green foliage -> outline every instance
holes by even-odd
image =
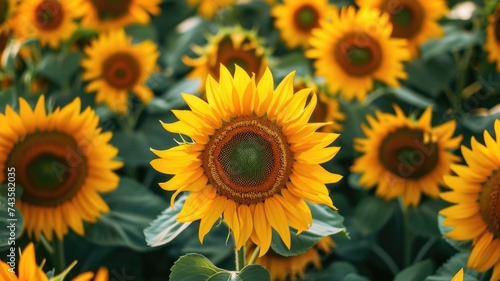
[[[433,273],[434,271],[434,267],[431,261],[429,260],[425,260],[421,262],[420,262],[409,267],[408,267],[396,275],[394,281],[423,281],[428,275]]]

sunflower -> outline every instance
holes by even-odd
[[[201,91],[205,89],[204,83],[207,75],[211,75],[214,79],[219,80],[219,69],[220,63],[229,69],[231,73],[234,73],[235,65],[242,67],[249,75],[256,74],[257,80],[262,76],[267,65],[269,51],[263,47],[263,43],[261,39],[257,37],[256,32],[242,29],[240,26],[229,28],[223,28],[215,35],[209,35],[207,44],[203,47],[199,46],[195,46],[193,50],[201,57],[195,59],[184,56],[182,59],[185,64],[194,68],[188,75],[189,78],[197,78],[202,80]]]
[[[96,103],[104,103],[113,110],[121,114],[127,113],[128,105],[129,92],[133,92],[143,103],[148,104],[153,97],[153,93],[145,84],[151,72],[155,69],[156,61],[159,56],[156,44],[148,40],[138,44],[132,45],[131,38],[127,36],[123,30],[116,30],[102,35],[93,41],[85,49],[86,58],[81,61],[81,65],[86,69],[83,75],[83,80],[92,80],[86,87],[87,92],[97,92],[96,97]]]
[[[68,231],[68,227],[80,235],[84,235],[83,222],[96,222],[103,212],[110,210],[99,194],[109,192],[117,188],[119,178],[112,170],[122,167],[122,163],[111,160],[117,153],[117,149],[107,143],[113,135],[109,132],[103,133],[97,125],[99,120],[95,112],[89,108],[80,113],[80,99],[76,99],[62,109],[58,108],[50,114],[46,114],[44,95],[41,95],[33,111],[25,99],[19,98],[20,114],[15,113],[8,104],[4,114],[0,114],[0,171],[0,183],[6,181],[8,169],[15,168],[17,183],[23,187],[23,193],[16,203],[23,214],[25,222],[25,229],[30,237],[34,235],[38,241],[42,233],[48,241],[52,241],[54,231],[60,241]]]
[[[271,280],[276,281],[280,280],[281,281],[289,280],[296,281],[297,277],[301,278],[303,277],[308,266],[312,265],[319,269],[321,268],[320,252],[328,254],[330,253],[331,249],[335,244],[333,240],[329,237],[324,237],[316,243],[316,245],[302,254],[295,256],[285,257],[276,253],[271,250],[264,255],[256,260],[255,263],[263,266],[271,273]],[[249,260],[252,253],[256,246],[251,242],[247,242],[247,259]]]
[[[314,1],[306,0],[285,0],[283,4],[274,6],[271,11],[271,13],[276,19],[274,23],[277,29],[280,31],[282,39],[289,48],[294,48],[300,46],[304,48],[308,48],[312,30],[318,27],[321,19],[329,19],[334,14],[338,12],[335,6],[329,4],[327,0]]]
[[[47,276],[42,269],[40,265],[39,267],[36,262],[35,249],[33,243],[29,243],[22,252],[19,259],[18,275],[9,270],[13,267],[5,262],[0,260],[0,274],[1,280],[8,281],[49,281]],[[14,259],[9,262],[16,262]]]
[[[442,224],[455,228],[445,235],[452,239],[461,241],[469,240],[473,241],[472,251],[468,260],[467,267],[480,272],[486,271],[493,267],[493,271],[490,281],[500,280],[500,199],[499,195],[500,187],[500,120],[495,120],[494,127],[496,141],[485,129],[484,134],[485,145],[480,144],[473,136],[471,140],[471,150],[463,145],[461,149],[466,165],[452,165],[451,169],[457,174],[445,176],[444,181],[452,190],[440,194],[441,198],[456,205],[441,210],[440,214],[446,217]]]
[[[100,267],[95,275],[95,277],[93,272],[85,272],[79,275],[72,279],[72,281],[92,281],[90,280],[97,281],[109,281],[109,273],[108,269],[104,267]]]
[[[398,79],[407,79],[407,74],[403,68],[403,61],[409,60],[410,56],[406,40],[390,38],[391,26],[388,22],[389,18],[387,14],[380,15],[379,10],[363,9],[356,11],[353,6],[342,9],[339,16],[334,16],[330,22],[321,21],[319,29],[313,29],[313,36],[309,42],[312,48],[306,51],[306,56],[315,59],[314,65],[317,76],[324,76],[331,93],[335,94],[339,91],[347,100],[351,100],[355,97],[360,101],[364,100],[367,93],[373,89],[373,84],[375,79],[383,82],[392,87],[399,87]]]
[[[6,35],[10,32],[12,25],[12,23],[11,23],[15,10],[17,6],[17,0],[0,0],[0,36]]]
[[[484,47],[488,54],[488,61],[497,63],[497,71],[500,72],[500,64],[498,63],[500,59],[500,4],[498,4],[494,13],[488,17],[488,26],[486,29],[486,42]]]
[[[191,6],[198,6],[197,10],[199,14],[203,17],[207,19],[211,19],[215,14],[217,12],[220,10],[233,6],[236,2],[236,0],[188,0],[188,4]]]
[[[464,279],[464,272],[462,267],[453,278],[451,281],[463,281]]]
[[[369,115],[367,119],[371,129],[364,125],[361,126],[367,138],[355,139],[355,149],[364,154],[356,159],[351,170],[362,174],[359,183],[368,189],[377,186],[376,195],[388,200],[401,196],[406,206],[415,206],[419,204],[421,197],[421,192],[433,198],[437,198],[439,194],[439,185],[444,184],[443,175],[449,174],[450,165],[460,159],[447,150],[457,149],[462,139],[461,136],[453,137],[456,125],[456,121],[450,121],[436,127],[431,127],[432,112],[429,106],[417,121],[413,116],[408,119],[398,106],[394,105],[396,115],[376,112],[377,119]]]
[[[409,48],[414,59],[419,56],[419,46],[428,39],[441,37],[444,33],[438,22],[439,19],[446,15],[449,11],[445,0],[435,0],[431,1],[423,0],[356,0],[358,6],[378,9],[386,13],[390,16],[390,22],[393,24],[392,37],[397,38],[407,39],[409,43]]]
[[[161,12],[160,6],[161,0],[126,0],[122,1],[110,0],[81,0],[81,4],[80,7],[84,16],[82,20],[82,25],[95,30],[107,31],[115,29],[120,29],[128,25],[135,24],[150,24],[150,14],[155,15],[159,15]]]
[[[288,74],[275,90],[271,72],[267,68],[259,83],[255,83],[255,75],[250,78],[242,68],[237,67],[233,78],[228,69],[221,65],[219,83],[208,75],[206,92],[208,103],[195,96],[186,94],[181,95],[192,110],[176,110],[172,112],[180,121],[163,125],[166,130],[187,136],[193,140],[167,150],[151,150],[161,158],[151,161],[153,168],[162,173],[175,175],[170,181],[159,184],[163,189],[175,192],[171,199],[172,206],[177,194],[186,191],[191,192],[177,218],[180,223],[200,220],[199,237],[201,242],[222,214],[232,232],[238,250],[250,239],[260,247],[260,257],[267,252],[271,244],[272,228],[274,228],[289,249],[291,243],[289,226],[295,228],[299,233],[308,229],[312,223],[311,211],[304,200],[335,208],[324,183],[335,183],[342,177],[327,171],[319,165],[331,159],[339,152],[339,147],[326,147],[337,138],[338,134],[314,132],[326,123],[307,123],[317,103],[316,95],[305,105],[311,89],[305,89],[293,94],[293,73]]]
[[[80,15],[79,10],[78,1],[48,0],[25,0],[20,2],[14,21],[14,30],[16,38],[22,40],[33,38],[39,38],[41,46],[49,45],[52,48],[58,48],[61,42],[69,39],[73,34],[77,28],[75,21]]]
[[[340,111],[340,105],[336,97],[330,96],[323,87],[317,84],[310,78],[306,78],[304,79],[298,79],[294,84],[294,91],[297,92],[300,90],[307,88],[311,88],[314,93],[316,93],[318,98],[317,105],[312,114],[310,121],[313,122],[326,122],[333,121],[330,125],[325,126],[320,129],[320,131],[325,132],[339,132],[342,130],[342,126],[340,122],[345,119],[345,115]]]

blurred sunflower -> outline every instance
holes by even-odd
[[[306,0],[285,0],[283,4],[274,6],[271,11],[271,13],[276,19],[274,23],[276,27],[280,32],[282,40],[284,41],[288,48],[294,48],[300,46],[304,48],[308,48],[312,30],[318,27],[321,19],[329,19],[332,15],[338,12],[335,6],[329,4],[327,0],[314,1]]]
[[[191,6],[198,6],[197,10],[198,14],[207,19],[211,19],[215,14],[217,12],[220,10],[233,6],[236,2],[236,0],[188,0],[188,4]]]
[[[341,14],[333,16],[331,21],[320,21],[320,28],[312,31],[313,36],[310,40],[311,49],[306,51],[306,56],[315,59],[314,64],[316,75],[324,77],[331,93],[335,94],[339,91],[348,100],[356,99],[363,101],[368,92],[373,89],[374,79],[393,87],[399,87],[399,79],[407,79],[407,74],[404,70],[403,61],[410,59],[410,54],[407,48],[407,40],[390,38],[391,28],[388,14],[382,14],[377,10],[363,8],[356,12],[355,8],[351,6],[341,10]]]
[[[75,21],[80,15],[78,1],[48,0],[25,0],[20,2],[14,19],[13,26],[16,38],[20,40],[26,40],[32,38],[39,38],[41,46],[49,45],[52,48],[58,48],[61,42],[69,39],[77,29],[77,25]]]
[[[92,281],[90,280],[97,281],[109,281],[109,272],[107,268],[105,267],[100,267],[95,275],[95,277],[93,272],[85,272],[79,275],[72,279],[72,281]]]
[[[85,48],[85,53],[88,57],[81,61],[81,65],[84,67],[83,80],[92,80],[86,87],[87,93],[96,92],[96,103],[104,103],[111,109],[121,114],[125,114],[128,110],[129,93],[133,92],[143,103],[148,104],[155,94],[144,84],[156,67],[156,61],[159,56],[156,44],[150,41],[145,41],[138,44],[132,45],[131,38],[127,36],[123,30],[117,30],[102,35]]]
[[[500,72],[500,24],[500,4],[498,4],[495,11],[492,15],[488,16],[488,25],[486,29],[486,42],[484,47],[488,54],[488,61],[492,62],[497,64],[497,71]]]
[[[195,59],[184,56],[182,59],[185,64],[194,68],[188,75],[189,78],[197,78],[202,80],[201,91],[205,88],[205,80],[207,75],[211,75],[214,79],[219,80],[219,68],[221,64],[227,67],[234,74],[235,65],[242,67],[249,75],[256,74],[257,81],[263,75],[264,71],[267,66],[269,51],[264,48],[262,40],[258,38],[255,31],[245,30],[239,26],[231,28],[223,28],[215,35],[209,35],[207,44],[203,47],[197,46],[192,50],[201,56]]]
[[[2,36],[6,34],[8,34],[12,27],[12,23],[11,23],[16,7],[17,9],[17,4],[18,0],[0,0],[0,36]]]
[[[320,251],[324,253],[329,254],[332,248],[335,244],[333,240],[329,237],[324,237],[316,243],[316,245],[302,254],[295,256],[285,257],[276,253],[271,250],[264,255],[256,260],[255,263],[263,266],[270,272],[272,281],[285,281],[287,280],[296,281],[297,277],[301,278],[303,277],[308,266],[312,265],[319,269],[321,268]],[[247,256],[247,260],[249,260],[252,253],[256,246],[252,243],[248,241],[246,250]]]
[[[500,120],[495,120],[494,127],[496,140],[485,130],[483,134],[485,145],[480,144],[473,136],[471,140],[471,149],[464,146],[460,147],[465,161],[465,165],[452,165],[451,169],[457,174],[445,176],[444,181],[453,190],[439,194],[441,198],[456,205],[441,210],[440,214],[446,217],[442,224],[455,228],[446,234],[449,238],[460,241],[473,240],[472,250],[466,266],[480,272],[485,272],[493,267],[493,273],[489,280],[494,281],[500,280],[500,199],[499,195],[500,183]]]
[[[396,38],[408,39],[409,47],[413,59],[419,56],[419,49],[420,45],[429,39],[440,37],[445,33],[437,21],[449,12],[446,0],[435,0],[431,1],[423,0],[356,0],[356,3],[361,7],[374,8],[388,14],[393,27],[391,37]]]
[[[324,88],[316,84],[313,80],[309,78],[299,79],[294,83],[294,91],[297,92],[300,90],[307,88],[311,88],[312,92],[316,93],[318,99],[316,107],[313,112],[310,121],[315,123],[318,122],[327,122],[331,121],[332,123],[321,128],[319,130],[323,132],[339,132],[342,130],[342,126],[341,121],[345,120],[345,116],[340,110],[340,105],[338,101],[335,97],[328,95]]]
[[[4,281],[49,281],[47,276],[42,269],[42,266],[38,266],[36,262],[35,248],[33,243],[29,243],[24,249],[21,253],[19,260],[18,272],[17,276],[8,270],[12,267],[0,259],[0,279]]]
[[[82,25],[89,28],[103,31],[107,31],[115,29],[120,29],[128,25],[135,24],[150,24],[150,14],[154,15],[158,15],[162,12],[159,6],[162,0],[126,0],[122,1],[110,0],[81,0],[80,8],[83,14]]]
[[[453,278],[451,281],[463,281],[464,279],[464,272],[462,267]]]
[[[415,206],[419,204],[421,197],[421,192],[433,198],[437,198],[439,194],[439,185],[444,184],[443,175],[449,174],[450,165],[459,160],[458,157],[447,151],[458,148],[462,139],[461,136],[453,137],[456,121],[450,121],[436,127],[431,127],[432,112],[429,106],[418,120],[412,116],[408,119],[398,106],[394,105],[396,115],[376,112],[377,120],[368,114],[367,119],[371,129],[362,124],[362,128],[367,138],[355,139],[355,149],[364,154],[356,159],[351,170],[362,174],[359,180],[360,184],[367,188],[377,186],[376,195],[388,200],[401,196],[406,206]]]
[[[191,110],[173,110],[174,115],[181,121],[163,125],[167,131],[188,136],[193,140],[167,150],[152,150],[159,158],[151,162],[152,167],[162,173],[175,175],[170,181],[159,184],[163,189],[175,192],[171,199],[171,206],[179,193],[187,191],[191,192],[177,218],[178,222],[190,222],[200,220],[199,237],[201,242],[222,214],[233,235],[238,250],[250,239],[260,247],[260,257],[267,252],[271,243],[273,227],[289,249],[291,241],[289,226],[295,228],[299,233],[308,229],[312,223],[311,212],[305,201],[334,207],[325,184],[337,182],[342,177],[327,171],[319,165],[331,159],[337,154],[339,147],[327,147],[337,138],[338,134],[314,132],[327,123],[307,123],[317,103],[316,95],[305,105],[311,89],[305,89],[293,94],[293,73],[288,74],[275,90],[271,72],[267,68],[259,83],[255,83],[255,76],[250,77],[242,68],[237,67],[233,78],[228,69],[221,65],[219,83],[208,75],[206,92],[208,103],[193,95],[182,94]]]
[[[24,99],[19,99],[20,114],[15,113],[8,104],[4,114],[0,114],[0,170],[6,172],[0,174],[0,182],[5,182],[8,167],[14,167],[16,172],[16,181],[24,188],[20,199],[16,202],[24,217],[25,229],[30,237],[34,235],[37,241],[42,234],[48,241],[52,241],[54,232],[60,241],[68,231],[68,227],[80,235],[84,234],[83,222],[96,222],[103,212],[110,211],[107,205],[98,194],[112,191],[117,188],[119,177],[112,171],[122,166],[123,163],[111,160],[117,153],[117,149],[107,143],[113,135],[109,132],[102,133],[101,128],[97,127],[99,120],[95,112],[89,108],[80,113],[80,99],[76,99],[62,109],[58,108],[52,113],[46,114],[44,95],[41,95],[33,111]]]

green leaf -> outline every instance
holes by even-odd
[[[134,166],[143,165],[149,166],[149,162],[154,159],[154,155],[149,151],[150,145],[149,140],[143,132],[137,131],[118,131],[114,133],[110,143],[118,148],[118,157],[126,164]]]
[[[307,76],[310,72],[309,66],[309,61],[304,56],[301,52],[296,52],[288,54],[279,60],[273,68],[273,77],[278,80],[282,79],[292,71],[296,71],[296,77],[303,77]]]
[[[428,200],[415,208],[409,208],[408,211],[409,227],[414,234],[425,237],[434,237],[438,238],[442,236],[441,235],[438,226],[437,217],[440,210],[447,206],[445,202],[441,200]]]
[[[169,207],[162,212],[144,231],[145,236],[146,238],[147,244],[153,247],[162,245],[167,243],[171,241],[175,238],[184,230],[191,224],[189,223],[181,223],[177,222],[177,216],[181,210],[183,205],[185,201],[188,196],[183,194],[174,204],[173,208]]]
[[[152,248],[146,244],[145,236],[143,230],[154,220],[156,216],[168,206],[166,202],[133,179],[122,177],[118,187],[115,191],[107,194],[103,194],[102,197],[109,206],[110,212],[103,214],[96,224],[85,224],[85,238],[99,245],[112,246],[121,246],[128,247],[137,251],[143,251],[152,250]]]
[[[395,210],[394,206],[391,202],[387,202],[377,197],[370,196],[362,199],[359,203],[355,211],[355,215],[359,221],[361,228],[361,232],[365,235],[371,234],[376,232],[382,228],[392,216]]]
[[[435,102],[431,99],[423,96],[416,92],[408,88],[404,87],[399,87],[401,88],[392,88],[388,89],[388,91],[394,94],[394,95],[397,99],[408,103],[423,109],[428,107],[429,106],[436,106]]]
[[[441,215],[438,215],[438,228],[443,237],[445,241],[453,247],[460,251],[468,251],[470,250],[472,245],[472,241],[471,240],[465,241],[459,241],[451,239],[446,236],[446,233],[454,229],[452,228],[454,227],[450,227],[443,224],[445,217]]]
[[[63,53],[51,53],[44,56],[40,62],[38,66],[38,70],[40,74],[49,79],[55,82],[60,85],[63,85],[68,82],[72,75],[74,75],[80,67],[80,62],[84,55],[80,52],[65,52]]]
[[[182,97],[181,93],[193,94],[197,93],[201,83],[201,79],[191,78],[187,78],[181,80],[173,85],[171,88],[162,95],[165,99],[166,103],[169,105],[170,109],[174,109],[181,108],[186,106],[186,104]]]
[[[239,278],[243,281],[247,281],[262,280],[262,281],[271,280],[271,278],[270,274],[267,269],[260,265],[254,264],[253,265],[249,265],[244,267],[238,274]]]
[[[170,281],[194,281],[209,280],[210,278],[218,273],[224,272],[225,270],[219,268],[212,264],[207,258],[200,254],[192,253],[193,254],[188,254],[181,257],[175,262],[173,267],[171,268]]]
[[[327,268],[325,268],[320,271],[307,274],[303,280],[306,281],[335,281],[354,280],[358,280],[369,281],[364,277],[360,276],[355,266],[350,263],[342,261],[332,262]],[[352,279],[356,277],[359,279]]]
[[[486,278],[482,280],[482,274],[475,271],[471,269],[467,268],[467,261],[469,257],[470,253],[465,252],[463,253],[459,253],[453,256],[446,262],[437,270],[435,275],[429,276],[424,281],[448,281],[452,279],[460,269],[464,268],[464,281],[470,281],[489,280]]]
[[[159,41],[158,40],[158,35],[156,29],[151,25],[142,25],[136,24],[134,25],[130,25],[126,27],[125,26],[125,31],[132,39],[132,43],[137,43],[141,42],[145,40],[149,40],[155,42]]]
[[[15,201],[8,199],[16,197],[8,197],[0,197],[0,251],[6,250],[10,248],[10,247],[14,247],[16,243],[15,239],[19,238],[22,232],[24,224],[24,219],[21,212],[15,205]]]
[[[472,46],[479,45],[483,45],[484,36],[484,32],[481,30],[470,31],[462,30],[458,27],[454,25],[448,25],[443,27],[445,31],[445,35],[441,38],[437,39],[432,39],[423,44],[422,47],[421,57],[425,60],[435,57],[440,56],[444,54],[456,51],[460,51]]]
[[[271,247],[274,251],[283,256],[295,256],[305,252],[316,244],[321,238],[343,232],[346,235],[343,223],[344,218],[337,212],[325,206],[322,205],[307,203],[312,212],[313,222],[310,229],[296,236],[296,230],[292,229],[291,232],[291,249],[289,250],[283,242],[277,232],[273,230],[273,233]]]
[[[428,259],[423,261],[406,268],[400,272],[396,275],[394,281],[422,281],[429,275],[434,272],[434,267],[432,261]]]
[[[451,55],[441,55],[443,56],[434,57],[427,60],[419,60],[406,64],[405,70],[408,74],[408,79],[403,83],[417,89],[425,95],[435,98],[441,93],[443,88],[447,86],[454,79],[456,72],[456,66]]]

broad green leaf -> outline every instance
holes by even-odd
[[[423,109],[428,107],[429,106],[435,106],[435,102],[431,99],[427,97],[425,97],[414,91],[410,89],[403,86],[404,87],[396,88],[392,88],[388,89],[389,92],[393,94],[397,99],[418,107]]]
[[[155,42],[159,41],[158,40],[158,34],[156,29],[151,25],[145,25],[133,24],[135,25],[130,25],[126,27],[125,26],[125,31],[132,39],[132,43],[137,43],[141,42],[145,40],[149,40]]]
[[[422,59],[426,60],[431,58],[455,51],[460,51],[472,46],[478,45],[482,45],[484,38],[484,33],[482,30],[470,31],[461,30],[460,28],[454,25],[447,25],[443,27],[445,31],[445,35],[441,38],[437,39],[432,39],[423,44],[421,50],[422,50],[421,55]]]
[[[101,195],[104,200],[109,206],[110,212],[104,213],[96,224],[85,224],[85,237],[96,244],[108,246],[121,246],[128,247],[137,251],[146,251],[154,249],[146,244],[145,236],[143,231],[156,217],[160,212],[167,208],[167,202],[151,192],[141,184],[130,178],[122,177],[117,189],[110,193]]]
[[[469,257],[470,253],[465,252],[463,253],[457,253],[446,262],[437,270],[435,274],[426,278],[425,281],[448,281],[452,279],[460,269],[464,268],[464,281],[470,281],[489,280],[489,278],[484,278],[483,274],[477,272],[471,269],[467,268],[467,261]]]
[[[309,62],[307,58],[305,58],[303,54],[299,52],[290,53],[283,57],[278,60],[276,64],[273,68],[273,77],[278,80],[282,79],[292,71],[296,71],[296,77],[303,77],[307,76],[311,72],[309,68]]]
[[[343,281],[350,276],[358,273],[356,267],[352,264],[348,262],[342,261],[337,261],[332,263],[327,267],[316,272],[306,274],[305,278],[302,279],[305,281]],[[363,278],[358,280],[364,280]]]
[[[417,89],[426,96],[436,98],[441,93],[443,88],[450,84],[456,73],[456,66],[451,55],[442,55],[426,60],[417,60],[406,64],[405,70],[408,74],[408,79],[403,82],[404,84]]]
[[[291,232],[291,249],[289,250],[282,241],[277,232],[273,230],[273,233],[271,246],[274,251],[283,256],[293,256],[301,254],[305,252],[316,244],[323,237],[341,233],[345,233],[346,230],[343,224],[344,218],[337,212],[325,206],[321,205],[308,203],[308,205],[311,210],[313,218],[313,222],[310,229],[296,236],[296,230],[292,229]]]
[[[249,281],[260,280],[264,281],[271,280],[271,278],[270,274],[267,269],[260,265],[254,264],[250,265],[248,265],[243,268],[238,274],[239,278],[243,281]]]
[[[60,85],[63,85],[68,82],[71,77],[75,74],[80,67],[80,62],[84,55],[80,52],[65,52],[63,53],[51,53],[44,56],[40,62],[38,66],[38,70],[40,74],[49,79],[55,82]]]
[[[125,164],[135,166],[142,165],[149,166],[149,162],[154,158],[154,154],[151,153],[149,149],[151,145],[150,144],[148,139],[144,133],[139,131],[118,131],[114,133],[110,143],[118,148],[118,156]]]
[[[171,109],[176,109],[181,108],[186,106],[186,104],[182,97],[181,93],[193,94],[197,93],[202,81],[196,78],[187,78],[183,79],[176,83],[163,94],[162,96]]]
[[[362,233],[366,235],[376,232],[382,228],[392,216],[395,209],[395,205],[390,202],[385,201],[377,197],[372,196],[363,198],[359,203],[355,211],[355,215],[360,223]]]
[[[438,215],[438,228],[442,236],[446,242],[455,248],[460,251],[468,251],[470,250],[472,245],[472,241],[471,240],[467,241],[459,241],[451,239],[446,236],[446,233],[454,229],[452,228],[454,227],[450,227],[443,224],[445,217],[441,215]]]
[[[423,261],[406,268],[400,272],[396,275],[394,281],[422,281],[430,274],[434,272],[434,267],[432,261],[428,259]]]
[[[409,208],[408,211],[409,226],[412,232],[417,235],[425,237],[434,237],[439,238],[441,235],[439,231],[437,219],[438,212],[442,209],[448,205],[443,200],[427,200],[427,201],[414,208]]]
[[[24,224],[24,220],[23,216],[21,212],[16,206],[15,201],[10,199],[11,198],[15,199],[15,195],[14,197],[9,196],[7,197],[0,196],[0,251],[6,250],[11,247],[15,247],[16,243],[16,239],[21,235]]]
[[[171,241],[175,238],[192,223],[181,223],[177,222],[177,216],[181,210],[183,205],[188,195],[183,195],[176,201],[173,207],[169,207],[162,212],[144,231],[145,236],[146,238],[147,244],[153,247],[162,245],[167,243]]]
[[[209,280],[213,276],[219,273],[225,272],[225,270],[217,267],[210,262],[207,258],[200,254],[192,253],[193,254],[188,254],[181,257],[175,262],[173,267],[171,268],[170,281],[196,281]]]
[[[335,239],[336,247],[334,248],[334,252],[343,258],[350,261],[362,261],[368,258],[372,251],[372,245],[377,243],[374,235],[366,235],[362,234],[361,230],[361,226],[359,222],[355,216],[346,217],[345,226],[349,233],[350,239],[347,239],[340,235]]]

